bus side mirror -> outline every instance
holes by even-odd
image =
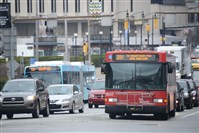
[[[106,65],[103,63],[101,66],[101,72],[102,74],[106,74],[105,69]]]

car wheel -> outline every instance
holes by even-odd
[[[33,110],[32,115],[33,118],[38,118],[40,113],[40,111],[39,104],[36,104],[36,108]]]
[[[70,111],[69,109],[69,113],[71,113],[71,114],[75,112],[75,103],[73,101],[72,106]]]
[[[98,105],[95,105],[95,108],[98,108]]]
[[[181,111],[184,111],[184,105],[181,106]]]
[[[109,118],[111,119],[115,119],[116,117],[116,115],[114,114],[109,114]]]
[[[8,119],[12,119],[14,115],[15,114],[9,114],[11,113],[7,114],[6,115]]]
[[[50,114],[54,114],[54,111],[50,111]]]
[[[181,111],[180,103],[178,103],[176,109],[176,111]]]
[[[2,114],[0,112],[0,120],[2,118]]]
[[[47,101],[46,107],[43,112],[43,117],[48,117],[50,113],[48,112],[50,112],[49,109],[49,103]]]
[[[88,104],[88,107],[91,108],[94,106],[92,104]]]
[[[194,107],[198,107],[199,103],[198,105],[198,101],[197,100],[194,104]]]
[[[84,112],[84,108],[83,105],[81,109],[79,109],[79,113],[83,113]]]

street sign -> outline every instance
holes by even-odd
[[[10,67],[13,67],[14,71],[19,67],[18,61],[17,63],[16,60],[12,60],[14,61],[10,61],[6,64],[7,68],[11,70],[12,68]]]
[[[11,28],[11,16],[10,7],[10,3],[0,3],[0,28]]]
[[[30,65],[34,64],[36,62],[36,58],[30,58]]]

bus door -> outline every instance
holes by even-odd
[[[116,97],[120,98],[119,99],[118,103],[115,103],[118,105],[133,106],[137,107],[136,106],[143,108],[143,106],[150,106],[154,105],[153,101],[154,93],[152,92],[115,92]]]

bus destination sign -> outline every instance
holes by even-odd
[[[41,66],[37,67],[30,67],[30,71],[32,72],[37,71],[53,71],[60,70],[58,66]]]
[[[159,58],[158,54],[139,53],[127,53],[123,54],[119,53],[120,54],[113,54],[112,56],[112,60],[115,61],[129,61],[127,60],[132,61],[158,61],[159,59]]]

